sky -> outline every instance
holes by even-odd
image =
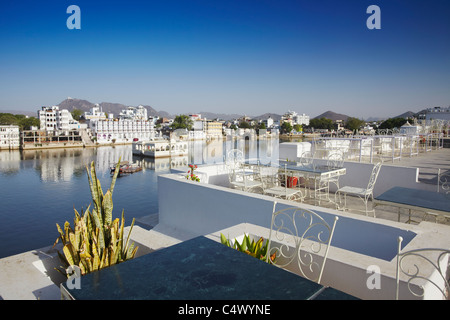
[[[0,110],[19,110],[36,111],[43,106],[56,105],[68,97],[88,100],[93,103],[110,102],[134,106],[149,105],[158,111],[166,111],[174,115],[200,112],[235,113],[256,116],[266,113],[283,113],[290,110],[314,117],[328,110],[360,118],[396,116],[407,111],[417,112],[427,107],[450,106],[450,0],[203,0],[91,1],[73,0],[43,1],[1,0],[0,8]],[[69,29],[66,22],[74,16],[66,10],[71,4],[80,7],[80,29]],[[370,5],[378,5],[380,29],[369,29],[366,22],[375,16],[367,10]]]

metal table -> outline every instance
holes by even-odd
[[[329,201],[328,193],[329,193],[328,185],[321,186],[321,182],[335,178],[339,177],[346,174],[346,168],[332,168],[326,165],[322,165],[314,166],[315,165],[308,166],[286,165],[285,169],[293,175],[296,176],[300,176],[307,180],[314,180],[314,198],[320,202],[320,190],[326,190],[326,196]]]
[[[397,207],[399,208],[398,217],[398,221],[400,221],[400,209],[404,208],[409,210],[409,218],[406,223],[414,222],[411,218],[411,210],[416,210],[438,215],[442,215],[446,217],[450,217],[450,196],[443,193],[439,193],[432,191],[423,190],[400,187],[395,187],[388,190],[382,194],[374,198],[373,203],[374,207],[380,205],[387,205]]]
[[[69,299],[115,300],[120,299],[151,300],[267,300],[350,299],[357,299],[334,288],[326,287],[233,249],[205,237],[201,236],[173,246],[91,273],[81,277],[79,289],[69,289],[67,283],[61,284],[62,297]]]

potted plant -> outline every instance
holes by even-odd
[[[186,179],[195,181],[200,182],[200,178],[196,175],[194,174],[194,170],[198,168],[197,165],[190,164],[189,167],[191,169],[187,171],[188,175],[186,175]]]
[[[268,247],[268,241],[264,241],[264,237],[260,237],[256,242],[250,238],[250,236],[246,234],[241,244],[235,238],[232,245],[230,240],[226,238],[222,233],[221,236],[221,243],[229,247],[245,253],[251,256],[259,259],[263,261],[267,261]],[[270,256],[269,263],[274,263],[276,259],[276,253]]]
[[[73,229],[67,220],[62,228],[56,223],[59,236],[55,242],[55,246],[60,239],[63,245],[62,253],[58,251],[58,255],[63,265],[61,266],[63,270],[57,269],[68,277],[72,274],[65,272],[69,266],[77,266],[80,270],[82,275],[134,258],[138,247],[135,247],[134,243],[130,243],[130,236],[135,220],[133,219],[127,238],[124,240],[124,228],[125,222],[123,209],[121,220],[112,218],[113,203],[112,198],[115,183],[119,170],[120,158],[110,186],[106,193],[103,193],[100,182],[96,175],[94,162],[91,163],[90,168],[86,167],[93,203],[93,210],[90,212],[90,204],[82,216],[74,208],[75,214]]]

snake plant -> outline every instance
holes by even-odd
[[[55,242],[55,246],[60,239],[63,245],[63,253],[57,251],[65,271],[68,266],[79,266],[82,275],[134,258],[137,248],[133,243],[129,243],[132,229],[134,225],[135,220],[134,217],[126,240],[124,238],[124,228],[125,222],[123,209],[121,220],[117,218],[113,220],[112,215],[113,205],[112,196],[116,180],[119,170],[119,160],[109,188],[106,193],[103,193],[100,182],[96,174],[94,162],[91,162],[90,167],[86,166],[90,189],[93,202],[93,208],[90,212],[90,204],[81,216],[75,208],[74,227],[72,228],[69,222],[66,221],[63,228],[56,224],[59,235]]]
[[[221,236],[221,243],[229,247],[233,248],[237,250],[245,253],[253,257],[257,258],[261,260],[266,261],[266,255],[268,251],[268,240],[264,244],[264,240],[261,236],[256,242],[250,239],[249,235],[245,235],[241,244],[235,239],[232,245],[230,240],[226,238],[222,233]],[[270,258],[270,263],[274,263],[277,254],[273,254]]]

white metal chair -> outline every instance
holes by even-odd
[[[323,218],[313,211],[298,207],[290,207],[276,211],[277,202],[274,202],[270,231],[269,235],[268,252],[265,261],[270,262],[279,267],[295,272],[299,272],[305,277],[320,284],[321,281],[335,227],[338,220],[336,215],[331,226]],[[272,260],[273,255],[276,259]]]
[[[261,164],[258,160],[258,164],[259,174],[264,186],[264,188],[269,188],[273,186],[274,180],[274,176],[278,175],[279,167],[275,166],[270,163],[266,164]]]
[[[347,208],[347,195],[355,196],[360,198],[364,202],[365,206],[365,213],[367,216],[369,212],[368,207],[368,202],[370,198],[373,202],[373,190],[379,174],[382,164],[378,163],[373,166],[372,172],[370,176],[368,184],[366,188],[355,187],[349,186],[345,186],[338,189],[336,193],[339,195],[340,202],[341,204],[341,195],[344,194],[344,207],[341,209],[346,210]],[[371,212],[374,213],[374,209],[371,210]]]
[[[254,171],[249,171],[244,167],[239,167],[232,169],[230,168],[228,173],[229,175],[229,181],[232,186],[236,188],[240,189],[244,191],[251,192],[258,188],[263,190],[263,184],[259,175],[257,168],[254,169]]]
[[[227,152],[227,155],[225,161],[227,165],[228,166],[235,168],[233,167],[241,167],[244,161],[244,156],[242,151],[238,149],[232,149]]]
[[[308,167],[312,167],[314,164],[314,154],[310,151],[307,151],[303,152],[299,159],[299,165],[301,166]]]
[[[330,183],[336,185],[336,190],[340,189],[339,188],[339,183],[340,174],[332,175],[322,177],[316,182],[317,186],[316,188],[317,190],[325,192],[326,199],[330,200],[329,199]],[[329,155],[327,161],[327,167],[331,169],[340,169],[344,167],[344,154],[341,152],[334,152]],[[335,204],[336,202],[336,195],[335,197]]]
[[[450,289],[449,280],[446,276],[449,263],[450,249],[426,248],[417,249],[401,252],[402,237],[398,237],[398,244],[397,262],[396,273],[396,300],[399,300],[400,286],[400,276],[406,279],[407,289],[413,296],[425,298],[425,288],[426,284],[429,291],[434,289],[433,299],[436,293],[441,294],[443,299],[449,300],[449,295]],[[428,270],[425,274],[422,270]]]
[[[344,167],[344,160],[345,156],[344,153],[340,152],[335,152],[331,154],[330,154],[327,160],[327,167],[334,169],[340,169]],[[324,179],[324,180],[328,185],[332,183],[336,185],[337,189],[339,189],[339,176],[334,176]]]
[[[257,188],[262,188],[263,185],[259,175],[258,165],[252,168],[246,168],[244,165],[244,159],[242,151],[237,149],[231,149],[227,154],[226,163],[230,185],[235,188],[248,192],[253,191]]]
[[[315,163],[314,162],[314,153],[310,151],[306,151],[301,154],[301,155],[299,159],[298,165],[302,167],[309,168],[314,168]],[[306,175],[302,177],[299,177],[299,186],[303,186],[305,188],[313,188],[314,186],[313,184],[311,187],[311,180],[310,182],[307,175]]]
[[[280,169],[272,175],[272,181],[267,184],[267,181],[263,188],[263,193],[274,197],[289,200],[298,200],[302,201],[304,199],[304,195],[299,187],[293,185],[293,181],[294,177],[290,177],[287,170],[286,171],[286,164],[283,169]]]

